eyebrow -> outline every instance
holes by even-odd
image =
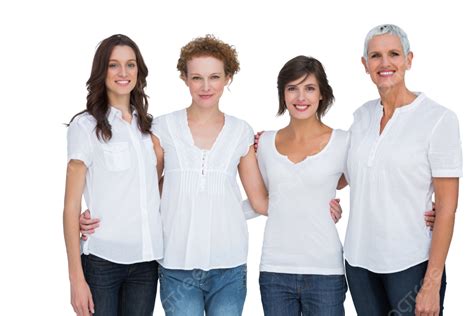
[[[221,75],[224,73],[222,72],[217,72],[209,74],[210,75]],[[193,75],[204,76],[199,73],[190,73],[190,75]]]
[[[286,87],[294,87],[299,86],[302,84],[287,84]],[[303,85],[305,86],[318,86],[318,84],[316,83],[309,83],[307,84]]]
[[[119,60],[115,59],[109,59],[109,62],[113,62],[111,61],[116,62],[121,62]],[[130,59],[125,62],[130,62],[131,61],[136,62],[136,59]]]

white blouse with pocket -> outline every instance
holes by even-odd
[[[161,218],[159,213],[160,201],[156,165],[157,161],[150,135],[141,133],[138,127],[135,113],[130,124],[122,119],[120,111],[111,107],[108,117],[109,122],[112,127],[112,138],[106,142],[97,138],[95,129],[96,121],[91,115],[84,113],[75,118],[68,128],[68,160],[75,159],[83,161],[87,167],[86,180],[84,192],[84,198],[93,218],[101,219],[100,227],[96,229],[94,234],[90,235],[87,241],[81,241],[82,254],[92,254],[112,262],[126,264],[156,260],[163,257],[163,238]]]

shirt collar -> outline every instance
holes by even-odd
[[[403,112],[409,111],[415,109],[426,97],[426,95],[424,93],[420,92],[414,92],[414,93],[416,96],[416,98],[410,103],[401,107],[396,108],[395,111],[400,113]],[[383,106],[381,103],[381,99],[379,99],[378,102],[379,107],[377,107],[381,110],[383,110]]]
[[[121,111],[114,107],[110,105],[109,106],[108,112],[107,114],[107,118],[110,124],[116,117],[121,118],[122,113],[121,112]],[[131,105],[132,109],[132,115],[134,118],[138,117],[138,114],[136,110],[135,106]]]

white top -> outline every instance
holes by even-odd
[[[329,204],[336,194],[337,183],[345,168],[349,138],[349,133],[341,130],[333,130],[329,142],[322,151],[298,163],[291,162],[288,158],[277,151],[275,144],[276,131],[264,132],[259,140],[258,155],[259,166],[269,193],[269,203],[268,218],[266,223],[260,270],[270,272],[300,274],[318,274],[329,275],[344,274],[342,247],[335,224],[330,215]]]
[[[348,157],[348,178],[351,188],[351,209],[344,247],[346,259],[351,265],[361,267],[377,273],[391,273],[404,270],[428,259],[431,240],[431,233],[424,220],[424,212],[432,207],[433,177],[462,177],[462,161],[461,144],[457,117],[453,112],[439,105],[420,93],[411,104],[396,109],[380,136],[380,123],[383,113],[383,108],[379,100],[369,101],[354,113],[354,122],[351,128],[352,137]]]
[[[93,218],[101,219],[101,225],[85,242],[81,241],[82,254],[92,254],[112,262],[127,264],[155,260],[163,257],[162,225],[159,210],[160,203],[156,165],[156,159],[150,135],[141,133],[138,127],[136,114],[134,112],[131,124],[123,120],[120,111],[111,107],[108,116],[108,120],[112,127],[112,138],[107,142],[98,139],[95,132],[96,122],[92,116],[86,113],[82,114],[75,118],[68,129],[68,160],[75,159],[83,161],[87,167],[86,180],[84,192],[84,198]]]
[[[195,269],[205,270],[234,267],[246,263],[248,246],[248,230],[241,204],[241,193],[236,180],[237,168],[241,158],[246,155],[253,142],[253,130],[247,123],[234,117],[225,114],[225,124],[210,150],[202,150],[194,145],[192,135],[188,125],[186,110],[182,110],[158,117],[154,121],[152,131],[159,139],[164,152],[164,180],[161,206],[164,234],[164,259],[160,262],[165,268],[190,270]]]

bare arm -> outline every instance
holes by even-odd
[[[159,184],[159,189],[160,195],[161,195],[163,183],[164,160],[164,152],[159,140],[159,138],[152,134],[151,139],[152,137],[153,146],[154,150],[157,160],[157,167],[156,165]]]
[[[348,183],[344,175],[345,174],[342,174],[338,182],[337,189],[338,190],[340,190],[344,188],[348,185]]]
[[[433,182],[435,194],[436,214],[436,220],[434,224],[431,247],[428,265],[423,282],[423,285],[416,299],[416,315],[422,315],[424,313],[432,313],[437,316],[439,312],[439,293],[443,271],[453,233],[455,217],[458,199],[459,178],[434,178]]]
[[[90,315],[94,310],[91,292],[83,274],[80,255],[79,220],[81,209],[81,202],[87,168],[82,161],[76,160],[70,160],[67,167],[66,185],[63,218],[64,235],[68,259],[69,275],[71,286],[71,302],[75,312],[79,315]]]
[[[253,209],[257,212],[263,215],[267,215],[268,203],[268,194],[266,189],[259,169],[255,152],[252,145],[246,156],[242,157],[239,164],[238,168],[241,181],[248,198]]]

